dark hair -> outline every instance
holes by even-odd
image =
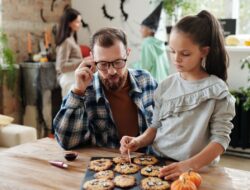
[[[113,28],[105,27],[96,32],[92,37],[90,43],[91,49],[93,52],[93,48],[96,43],[102,47],[111,47],[113,44],[114,46],[115,41],[118,40],[122,42],[124,45],[126,49],[127,45],[127,39],[126,34],[122,30],[117,28]]]
[[[69,23],[75,20],[80,14],[77,10],[70,8],[66,8],[68,9],[65,9],[64,13],[61,18],[59,24],[59,26],[58,31],[56,37],[56,44],[57,46],[61,45],[63,41],[71,35],[71,28],[69,27]],[[74,37],[76,42],[77,42],[77,35],[75,31],[74,33]]]
[[[193,16],[187,16],[181,19],[174,27],[172,31],[174,30],[182,32],[190,36],[194,43],[198,44],[200,47],[209,46],[210,48],[209,52],[206,59],[205,68],[207,73],[215,75],[225,81],[227,80],[227,68],[229,64],[229,59],[224,44],[224,39],[221,26],[216,18],[212,14],[205,10],[204,10]]]

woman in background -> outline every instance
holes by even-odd
[[[58,74],[58,79],[60,86],[62,90],[62,97],[64,97],[69,91],[74,83],[75,78],[74,77],[74,73],[75,69],[79,66],[83,59],[79,45],[77,43],[77,31],[79,30],[82,23],[82,18],[80,14],[77,10],[71,8],[67,8],[62,16],[60,20],[59,27],[56,37],[57,54],[56,59],[56,70]]]

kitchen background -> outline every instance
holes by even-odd
[[[90,36],[98,29],[105,26],[113,26],[123,28],[128,36],[129,46],[132,50],[128,62],[130,63],[139,58],[140,46],[142,40],[139,31],[141,21],[159,4],[160,0],[18,0],[0,0],[0,28],[7,34],[9,47],[13,50],[16,62],[19,66],[31,58],[29,54],[32,56],[42,51],[45,47],[49,47],[52,53],[55,51],[54,37],[54,33],[59,19],[66,5],[70,5],[81,12],[85,25],[78,34],[79,44],[85,45],[89,45]],[[10,90],[4,84],[0,86],[0,113],[14,117],[16,123],[20,123],[42,129],[45,125],[46,130],[51,130],[51,125],[53,116],[54,100],[59,98],[53,99],[53,89],[50,88],[37,92],[38,81],[33,78],[34,72],[38,72],[40,68],[36,65],[28,68],[26,64],[25,69],[21,67],[16,69],[19,76],[14,89]],[[180,18],[182,12],[184,14],[190,13],[195,14],[202,9],[207,9],[214,13],[218,18],[235,18],[237,21],[236,34],[239,42],[237,46],[226,46],[230,57],[230,66],[228,72],[228,82],[230,90],[237,90],[241,87],[249,87],[248,81],[249,71],[246,69],[241,69],[242,59],[250,55],[250,46],[244,46],[244,40],[250,40],[250,22],[246,19],[250,18],[250,4],[248,0],[222,0],[218,1],[212,0],[203,0],[202,3],[197,0],[192,0],[192,9],[176,9],[176,16]],[[160,25],[156,35],[160,40],[167,41],[166,26],[173,24],[174,20],[163,10],[161,16]],[[23,91],[27,92],[26,97],[34,92],[34,96],[40,98],[38,103],[35,97],[36,102],[28,104],[29,101],[23,101]],[[250,133],[249,124],[243,133]],[[29,85],[21,83],[23,80],[30,81]],[[54,66],[48,64],[46,72]],[[171,73],[175,72],[173,66],[171,66]],[[47,134],[41,131],[40,137]],[[250,136],[246,143],[250,144]],[[25,80],[21,76],[25,73]],[[248,149],[243,151],[248,152]]]

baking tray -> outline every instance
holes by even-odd
[[[135,176],[136,180],[136,185],[132,187],[128,188],[123,188],[115,187],[114,190],[125,190],[123,189],[130,190],[140,190],[140,181],[145,178],[147,177],[142,175],[141,176],[140,169],[137,173],[133,174],[128,174]],[[81,184],[80,190],[86,190],[83,188],[83,184],[87,181],[94,179],[94,177],[93,177],[96,172],[92,171],[87,168],[87,170]],[[154,165],[158,165],[161,166],[166,165],[166,160],[161,158],[158,158],[157,156],[157,158],[159,162],[156,164]],[[91,161],[94,160],[104,158],[111,159],[111,160],[115,157],[91,157]],[[113,170],[115,166],[115,164],[114,163],[110,169]],[[122,175],[116,172],[114,172],[115,174],[115,176],[120,175]],[[140,168],[146,167],[144,166],[140,166]]]

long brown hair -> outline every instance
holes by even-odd
[[[56,44],[57,46],[61,45],[64,41],[64,40],[70,36],[72,31],[70,27],[69,28],[69,23],[75,20],[80,14],[77,10],[71,8],[67,8],[62,16],[60,20],[59,25],[58,31],[56,37]],[[77,34],[75,31],[73,35],[75,40],[77,43]]]
[[[210,49],[206,59],[205,68],[207,73],[215,75],[225,81],[227,80],[227,68],[229,64],[229,60],[228,55],[226,51],[224,43],[224,39],[221,26],[216,18],[212,14],[205,10],[204,10],[193,16],[187,16],[183,18],[174,26],[172,30],[180,31],[190,36],[194,43],[198,44],[201,48],[206,46],[210,47]]]

